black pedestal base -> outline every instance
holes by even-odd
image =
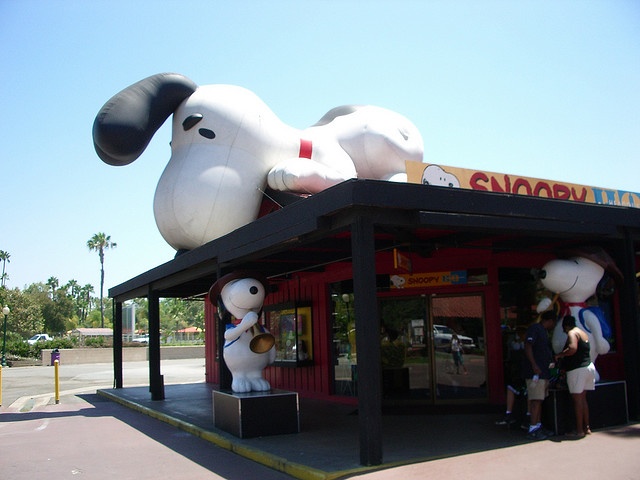
[[[619,425],[629,423],[626,386],[626,381],[597,382],[595,391],[587,391],[587,401],[589,406],[590,426],[593,429]],[[564,434],[575,429],[575,417],[571,395],[567,390],[558,390],[550,389],[549,396],[543,405],[543,422],[547,428],[553,431],[558,435]]]
[[[235,393],[230,391],[213,390],[213,408],[214,426],[240,438],[248,438],[281,434],[300,433],[298,398],[297,393],[279,390],[274,390],[266,392]]]

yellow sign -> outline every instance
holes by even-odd
[[[429,185],[445,186],[457,188],[550,198],[578,202],[640,208],[640,193],[621,190],[599,188],[563,182],[525,177],[514,175],[451,167],[411,161],[406,162],[408,182]]]
[[[390,276],[390,285],[392,289],[397,289],[442,286],[451,285],[459,285],[467,283],[467,270],[460,270],[458,271],[435,272],[411,274],[395,274]]]

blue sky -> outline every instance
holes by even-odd
[[[301,129],[313,124],[330,108],[347,103],[379,105],[403,113],[419,127],[425,142],[426,162],[640,192],[640,2],[633,0],[550,1],[350,0],[260,1],[0,0],[0,129],[3,138],[0,154],[0,249],[10,253],[8,288],[20,287],[56,276],[62,284],[71,279],[99,288],[99,256],[86,248],[86,242],[96,232],[106,232],[119,246],[106,254],[106,287],[111,287],[171,259],[174,253],[157,231],[152,210],[154,188],[169,158],[170,122],[166,123],[137,162],[125,167],[111,167],[100,161],[93,149],[91,130],[96,113],[109,98],[123,88],[154,73],[170,71],[184,74],[199,84],[230,83],[254,90],[284,122]]]

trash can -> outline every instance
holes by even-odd
[[[51,366],[53,366],[55,361],[58,360],[60,363],[60,353],[58,348],[56,348],[52,350],[51,355]]]

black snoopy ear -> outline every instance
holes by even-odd
[[[197,89],[197,85],[185,76],[173,73],[161,73],[146,78],[126,88],[112,97],[102,108],[97,115],[93,125],[93,137],[95,150],[100,158],[106,163],[117,166],[129,164],[139,157],[146,148],[154,134],[179,105]]]

